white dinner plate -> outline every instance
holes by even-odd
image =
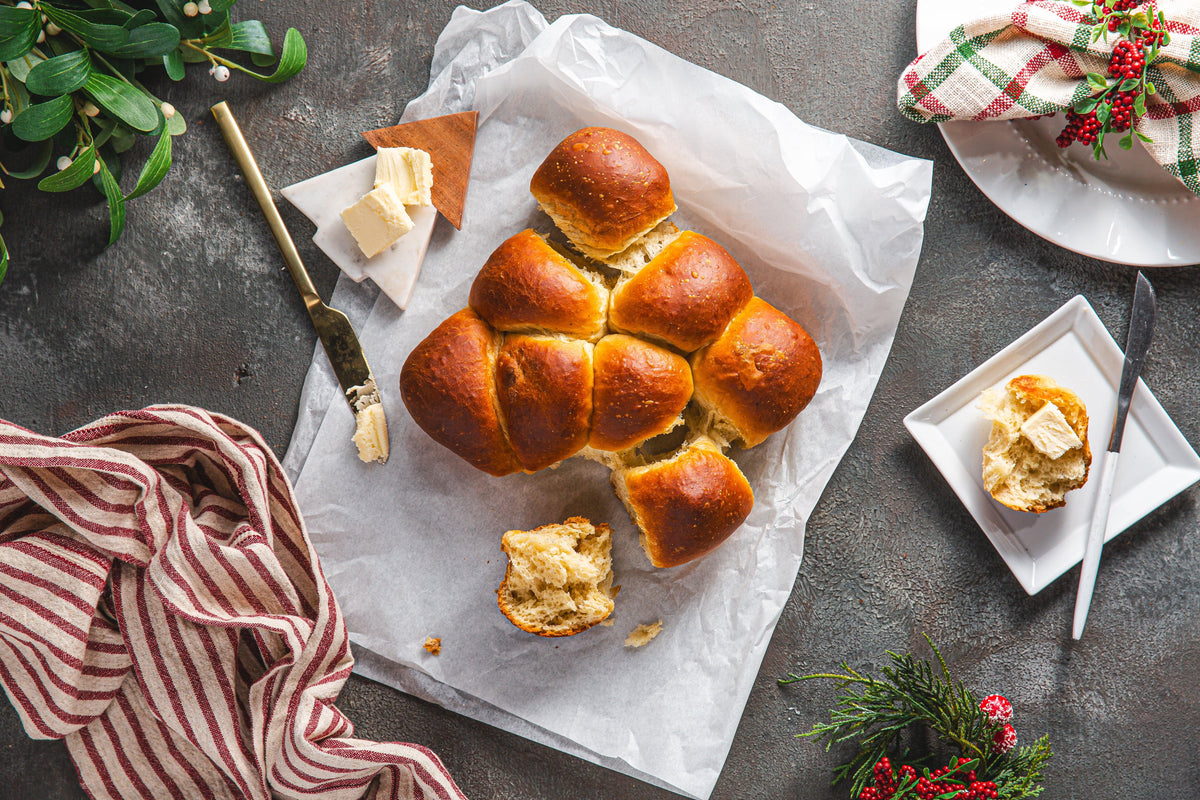
[[[1129,151],[1121,151],[1114,139],[1107,149],[1112,160],[1096,163],[1089,147],[1076,145],[1060,150],[1054,140],[1065,124],[1064,114],[1048,118],[1002,122],[949,122],[939,126],[952,154],[981,191],[1016,222],[1059,246],[1098,259],[1141,266],[1176,266],[1200,263],[1200,199],[1162,169],[1139,144]],[[917,49],[923,54],[956,27],[972,18],[1019,4],[1013,0],[918,0],[916,16]]]
[[[982,450],[992,426],[976,405],[982,392],[1022,374],[1045,374],[1077,393],[1089,411],[1089,442],[1093,456],[1091,476],[1099,475],[1111,433],[1124,354],[1086,300],[1078,295],[1038,325],[936,397],[908,415],[903,422],[968,509],[1026,591],[1034,595],[1081,560],[1095,501],[1097,479],[1068,494],[1066,506],[1039,514],[1013,511],[995,501],[982,485]],[[1133,396],[1116,476],[1105,538],[1106,542],[1200,479],[1200,459],[1144,383],[1140,381]]]

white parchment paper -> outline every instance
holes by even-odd
[[[287,460],[307,525],[347,620],[363,673],[493,724],[693,797],[707,798],[719,775],[759,665],[800,566],[805,522],[858,428],[887,357],[919,257],[932,166],[805,125],[783,106],[590,16],[566,16],[549,25],[526,3],[511,2],[485,13],[458,9],[436,45],[430,90],[406,109],[405,120],[476,108],[480,122],[463,231],[439,222],[407,312],[342,279],[333,300],[354,318],[381,389],[391,432],[391,460],[384,466],[359,463],[350,443],[354,422],[318,347],[305,387],[300,417]],[[463,307],[474,275],[497,244],[524,227],[551,228],[527,190],[534,169],[560,139],[584,125],[609,125],[633,134],[667,167],[680,209],[674,221],[715,238],[745,266],[758,294],[802,322],[821,347],[825,371],[819,393],[794,424],[753,450],[732,452],[756,492],[756,505],[745,525],[712,555],[670,571],[652,569],[639,547],[635,529],[609,487],[607,469],[578,459],[533,475],[490,478],[432,442],[410,419],[397,391],[399,370],[411,349],[448,315]],[[498,541],[506,529],[535,527],[575,514],[613,524],[617,599],[614,624],[561,640],[542,639],[517,630],[497,611],[494,593],[506,566]],[[624,637],[638,624],[662,619],[663,633],[643,649],[623,648]],[[442,637],[442,654],[434,658],[421,648],[427,636]]]

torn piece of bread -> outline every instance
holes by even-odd
[[[658,635],[662,629],[662,621],[659,620],[653,623],[640,625],[629,634],[624,643],[625,646],[634,648],[641,647],[648,643]]]
[[[612,586],[611,551],[611,530],[607,524],[593,525],[587,518],[573,517],[562,523],[546,525],[531,531],[510,530],[503,535],[501,545],[509,560],[504,579],[497,590],[498,604],[503,614],[517,627],[540,636],[555,637],[574,635],[603,621],[612,611],[617,590]]]
[[[1044,375],[1023,375],[1012,379],[1005,387],[988,390],[981,396],[980,409],[994,424],[983,453],[983,479],[985,487],[997,501],[1014,510],[1040,513],[1065,505],[1065,494],[1086,484],[1091,458],[1088,436],[1088,416],[1084,404],[1076,394]]]

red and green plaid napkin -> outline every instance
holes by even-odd
[[[1069,0],[1039,0],[956,27],[949,37],[915,60],[904,72],[898,84],[898,106],[904,115],[919,122],[1010,120],[1065,111],[1094,92],[1085,79],[1088,72],[1106,74],[1116,35],[1092,42],[1092,28],[1096,20]],[[1159,91],[1146,99],[1146,114],[1134,125],[1138,132],[1152,140],[1143,146],[1160,165],[1196,193],[1200,194],[1200,144],[1196,131],[1200,110],[1200,2],[1196,0],[1159,0],[1154,6],[1165,13],[1170,37],[1146,75]]]

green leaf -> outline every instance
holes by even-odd
[[[29,52],[33,47],[40,31],[39,16],[33,9],[20,9],[9,6],[0,6],[0,61],[9,61],[19,58]]]
[[[11,123],[13,132],[18,137],[26,141],[35,142],[50,138],[70,122],[74,112],[74,105],[70,95],[64,95],[48,101],[31,105],[16,116]]]
[[[105,116],[96,118],[96,123],[97,131],[93,135],[93,141],[96,147],[99,147],[109,140],[118,124],[116,120],[110,117]]]
[[[1074,104],[1074,111],[1079,114],[1086,114],[1094,110],[1098,103],[1098,98],[1086,98]]]
[[[145,93],[122,81],[94,71],[89,76],[82,90],[91,96],[95,103],[123,121],[134,129],[147,132],[156,130],[159,123],[158,106]]]
[[[128,24],[133,19],[133,14],[123,10],[106,7],[107,8],[96,8],[74,12],[78,17],[92,23],[119,26],[129,28],[134,27]]]
[[[274,57],[274,50],[264,25],[260,20],[249,20],[236,23],[231,26],[231,38],[229,44],[223,45],[224,48],[271,56]]]
[[[304,39],[296,28],[289,28],[286,32],[278,64],[274,72],[270,75],[264,75],[243,69],[248,74],[270,83],[279,83],[287,80],[297,74],[304,68],[307,58],[307,51]]]
[[[1107,79],[1103,75],[1093,72],[1087,74],[1087,80],[1090,85],[1099,90],[1102,90],[1108,87]]]
[[[115,153],[123,153],[132,147],[136,142],[136,134],[124,125],[118,125],[114,130],[109,140],[109,145]]]
[[[1097,42],[1100,38],[1105,29],[1104,26],[1098,25],[1092,29],[1091,38],[1091,42],[1093,43]]]
[[[1097,121],[1103,125],[1111,117],[1111,106],[1105,104],[1100,106],[1096,109]]]
[[[1121,82],[1119,91],[1124,92],[1128,92],[1138,87],[1139,80],[1133,78],[1129,78]]]
[[[1129,134],[1119,140],[1119,145],[1123,150],[1131,150],[1133,143],[1133,138],[1132,134]]]
[[[53,142],[50,138],[41,143],[37,153],[29,166],[22,170],[6,170],[6,174],[17,179],[31,179],[40,176],[49,164],[53,151]]]
[[[168,76],[174,81],[181,81],[185,76],[185,72],[184,63],[180,52],[177,48],[162,57],[164,67]]]
[[[229,21],[228,15],[224,15],[222,23],[207,30],[203,38],[203,45],[207,48],[226,48],[232,40],[232,31]]]
[[[41,191],[54,192],[62,192],[74,189],[82,185],[90,179],[94,173],[96,161],[95,144],[93,143],[82,153],[77,156],[67,168],[45,178],[39,182],[38,187]]]
[[[33,66],[42,61],[41,57],[31,52],[20,58],[9,61],[6,65],[14,77],[19,81],[23,83],[26,79]]]
[[[108,203],[110,219],[110,237],[107,245],[112,245],[121,235],[125,222],[125,202],[118,184],[104,160],[101,160],[100,176],[102,188]]]
[[[125,44],[129,38],[129,31],[119,25],[95,23],[77,14],[65,11],[50,5],[40,5],[40,9],[48,18],[64,30],[72,32],[89,45],[104,52]]]
[[[130,30],[128,43],[107,51],[112,55],[122,58],[153,58],[165,55],[178,47],[180,40],[180,32],[172,25],[160,22],[153,22]]]
[[[9,254],[5,243],[2,237],[0,237],[0,282],[2,282],[7,272],[9,261]]]
[[[132,16],[124,25],[127,29],[132,29],[157,21],[158,17],[156,13],[150,9],[142,9]]]
[[[238,0],[210,0],[210,5],[215,12],[221,12],[230,9]]]
[[[1151,82],[1147,82],[1146,87],[1146,95],[1154,95],[1157,91],[1155,84]]]
[[[197,38],[203,34],[203,21],[200,14],[194,17],[187,17],[182,10],[186,0],[154,0],[166,21],[175,26],[183,38]]]
[[[1134,130],[1135,135],[1142,141],[1148,143],[1152,143],[1153,139],[1140,132],[1141,131]]]
[[[177,111],[167,122],[166,127],[167,132],[172,136],[179,136],[186,132],[187,128],[186,122],[182,114]]]
[[[171,148],[171,136],[169,131],[164,131],[146,163],[143,167],[136,186],[130,194],[125,196],[126,201],[142,196],[157,186],[166,175],[172,163]]]
[[[86,81],[91,69],[90,58],[86,49],[80,49],[42,61],[30,70],[25,83],[28,90],[39,95],[54,96],[72,93],[82,87]]]
[[[1146,110],[1145,103],[1145,94],[1139,94],[1134,101],[1134,112],[1137,117],[1144,116]]]

